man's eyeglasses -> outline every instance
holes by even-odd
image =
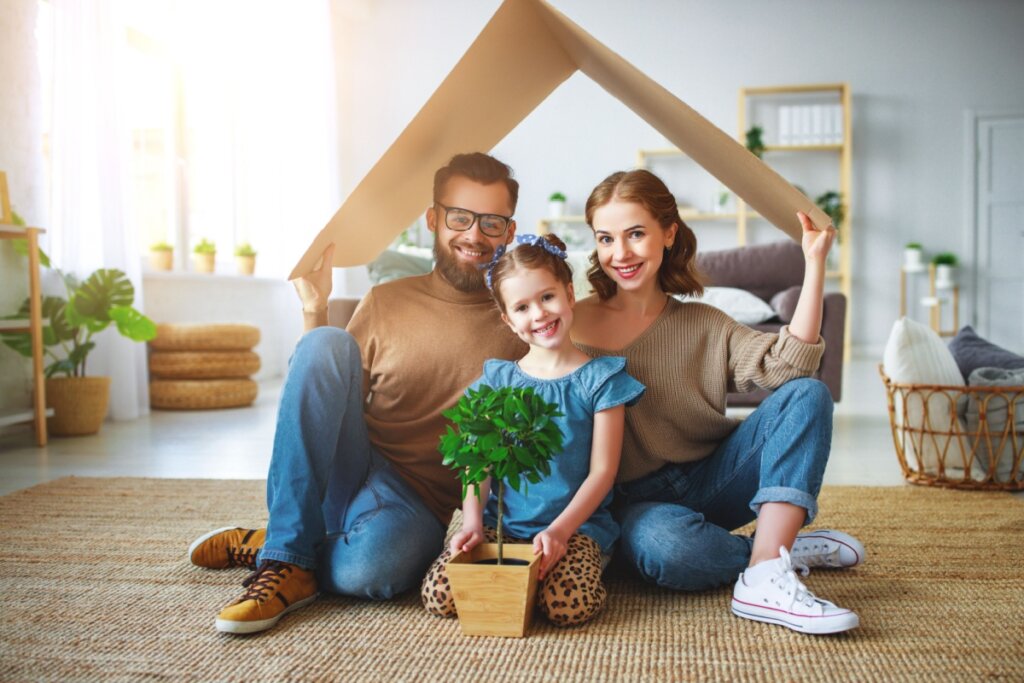
[[[491,237],[501,237],[507,230],[512,218],[494,214],[481,214],[462,208],[445,206],[439,202],[434,202],[445,211],[445,223],[448,228],[455,231],[468,231],[474,223],[478,222],[480,230],[484,235]]]

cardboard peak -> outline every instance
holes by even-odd
[[[312,242],[291,273],[290,279],[301,277],[315,268],[326,245],[335,242],[334,267],[362,265],[372,260],[431,203],[433,173],[458,152],[489,151],[573,73],[581,71],[632,110],[783,232],[800,242],[802,230],[795,213],[803,210],[820,229],[832,223],[825,212],[731,137],[543,0],[505,0],[448,76]],[[476,106],[469,108],[459,106],[471,92]]]

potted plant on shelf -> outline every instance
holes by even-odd
[[[549,196],[548,203],[548,212],[549,218],[555,219],[562,218],[565,214],[565,208],[567,199],[565,195],[559,192],[554,192]]]
[[[537,483],[550,472],[550,459],[562,450],[563,434],[553,419],[562,416],[556,405],[548,403],[529,388],[507,387],[496,389],[483,385],[467,392],[454,407],[442,413],[453,423],[441,438],[439,447],[445,464],[457,471],[464,498],[471,488],[478,497],[482,493],[480,485],[490,478],[496,499],[497,544],[479,544],[467,553],[456,553],[449,562],[448,574],[462,632],[467,635],[523,636],[530,623],[535,604],[539,556],[534,555],[530,544],[504,544],[502,525],[503,495],[505,483],[518,493],[529,483]]]
[[[763,140],[763,128],[756,125],[746,131],[746,148],[753,154],[760,159],[763,155],[765,148]]]
[[[837,232],[835,241],[828,255],[828,269],[835,271],[840,269],[840,231],[845,215],[845,210],[841,193],[831,190],[823,193],[815,199],[815,203],[830,219]]]
[[[255,259],[257,253],[249,243],[244,243],[235,248],[235,255],[238,275],[254,275]]]
[[[908,242],[904,248],[904,262],[903,267],[905,271],[911,272],[915,272],[923,270],[924,266],[922,259],[923,253],[923,248],[921,244],[916,242]]]
[[[942,252],[933,257],[932,262],[935,267],[935,286],[940,289],[949,289],[953,287],[955,283],[953,277],[954,271],[959,262],[956,255],[950,252]]]
[[[45,368],[46,383],[45,390],[47,407],[54,409],[54,416],[47,421],[50,432],[59,436],[94,434],[98,432],[106,415],[109,401],[110,377],[86,376],[87,355],[97,346],[92,337],[114,324],[122,335],[134,341],[150,341],[156,334],[155,324],[132,306],[134,299],[134,287],[124,272],[116,269],[98,269],[83,281],[52,266],[48,257],[40,249],[40,262],[59,274],[66,296],[43,296],[42,313],[47,322],[43,332],[46,357],[51,361]],[[27,335],[3,334],[0,339],[4,344],[27,357],[31,357],[31,340]],[[26,298],[19,311],[6,317],[12,319],[28,317],[29,302]]]
[[[216,247],[215,243],[203,237],[197,245],[193,248],[193,262],[197,272],[206,273],[213,273],[215,267]]]
[[[152,269],[158,271],[171,271],[173,267],[173,246],[165,242],[161,241],[150,246],[149,262]]]

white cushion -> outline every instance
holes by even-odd
[[[938,473],[938,460],[945,451],[945,471],[947,475],[963,476],[963,454],[957,437],[932,432],[964,432],[964,427],[958,416],[956,401],[960,391],[916,391],[910,393],[904,406],[901,393],[896,392],[896,425],[904,429],[904,447],[910,468],[932,474]],[[895,321],[882,358],[885,373],[894,383],[905,384],[964,386],[964,381],[954,358],[942,339],[928,326],[905,317]]]
[[[753,294],[743,289],[726,287],[706,287],[701,298],[691,297],[690,300],[697,300],[720,309],[738,322],[747,325],[759,324],[775,317],[777,313],[769,304]]]

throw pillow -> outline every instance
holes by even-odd
[[[1006,349],[996,345],[978,336],[971,326],[966,326],[961,329],[950,343],[949,347],[964,379],[966,381],[975,370],[983,367],[1009,369],[1015,369],[1024,368],[1024,358]]]
[[[896,427],[902,430],[905,456],[911,469],[934,475],[940,473],[940,460],[945,474],[963,476],[965,456],[954,433],[964,434],[964,430],[958,414],[956,402],[959,391],[915,390],[896,393]],[[895,384],[964,386],[964,381],[952,355],[939,336],[928,326],[907,318],[901,318],[895,322],[886,346],[883,359],[884,372]]]
[[[802,289],[801,285],[794,285],[777,293],[771,298],[770,305],[783,323],[788,323],[792,320]]]
[[[430,272],[432,265],[431,259],[427,257],[404,253],[389,249],[384,251],[373,261],[367,264],[368,273],[371,284],[376,285],[408,276],[424,274]]]
[[[738,322],[747,325],[752,325],[764,322],[776,316],[775,310],[766,302],[748,291],[736,288],[724,287],[706,287],[703,296],[697,300],[720,309]]]
[[[1014,458],[1024,442],[1024,369],[979,368],[973,371],[969,378],[969,386],[1006,388],[1003,393],[985,392],[970,392],[966,414],[967,427],[975,446],[975,464],[974,471],[978,479],[984,479],[991,470],[995,481],[1006,482],[1024,479],[1024,467],[1015,468]],[[985,418],[985,429],[981,430],[981,417],[983,411]],[[1008,413],[1013,406],[1013,414]]]

